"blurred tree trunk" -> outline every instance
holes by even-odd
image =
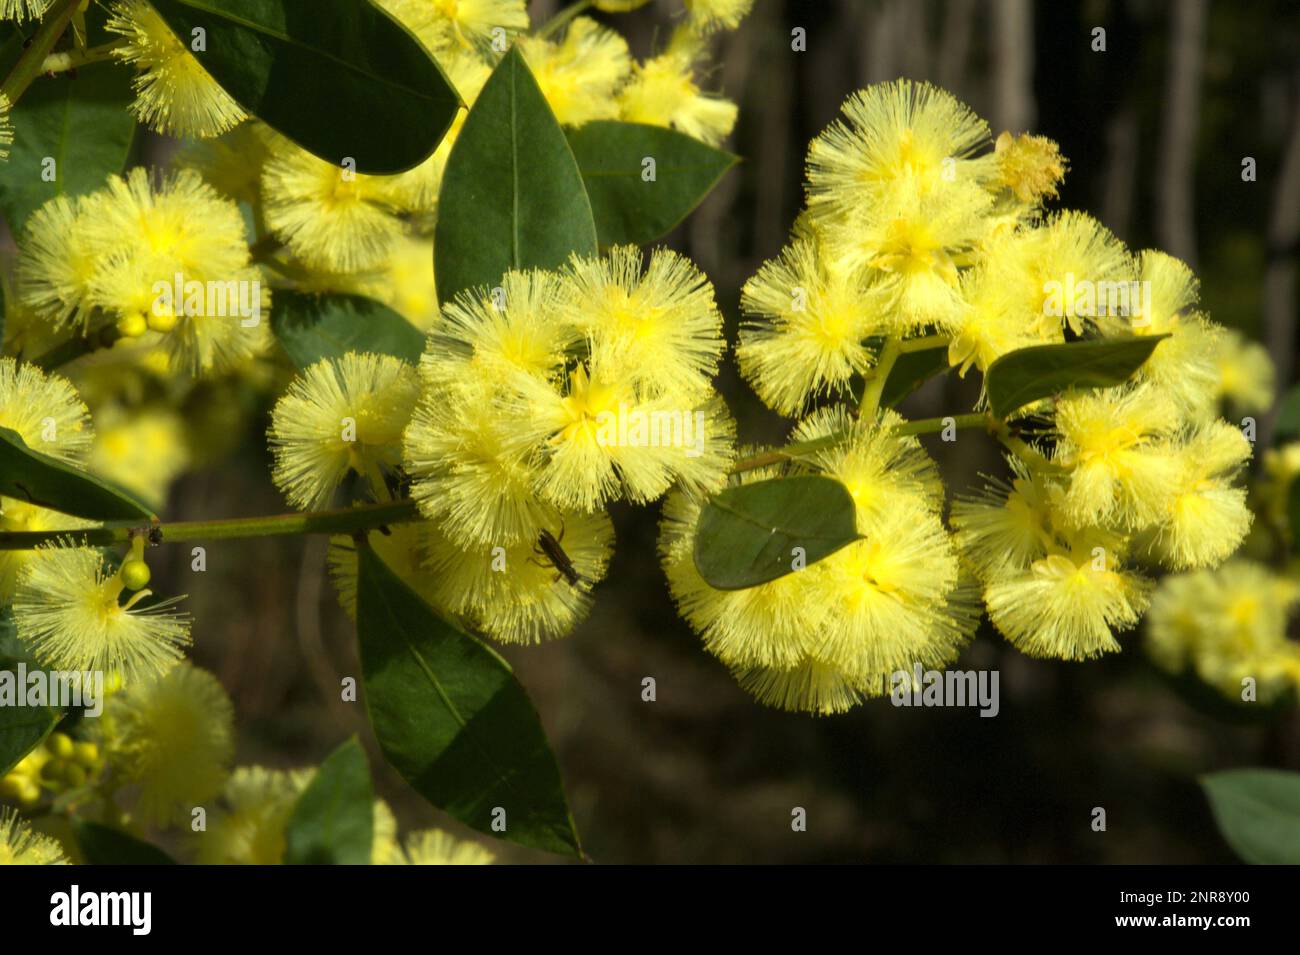
[[[1300,73],[1296,74],[1292,92],[1292,118],[1274,194],[1267,238],[1268,263],[1264,279],[1263,302],[1263,326],[1265,343],[1277,364],[1277,388],[1280,396],[1294,378],[1296,338],[1297,246],[1300,241]]]
[[[1156,191],[1158,241],[1163,249],[1195,268],[1196,244],[1193,210],[1194,169],[1208,0],[1182,0],[1171,4],[1170,45]]]
[[[999,0],[993,4],[992,43],[994,53],[993,70],[994,100],[992,114],[995,134],[1003,129],[1018,133],[1029,130],[1035,121],[1035,102],[1033,92],[1033,11],[1029,0]]]

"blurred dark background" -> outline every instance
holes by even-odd
[[[617,556],[589,620],[563,642],[505,652],[535,701],[556,749],[583,842],[596,862],[1228,862],[1234,858],[1217,833],[1194,778],[1203,771],[1256,764],[1300,769],[1300,728],[1294,711],[1270,723],[1237,725],[1198,710],[1148,666],[1134,632],[1121,655],[1091,664],[1046,663],[1021,656],[985,627],[956,666],[1001,671],[1001,713],[988,720],[972,709],[897,709],[880,700],[830,719],[779,713],[753,703],[675,614],[656,556],[657,510],[617,510]],[[740,31],[719,37],[710,85],[740,102],[740,120],[729,146],[744,160],[667,243],[692,256],[714,280],[734,339],[739,288],[762,261],[777,254],[801,204],[803,152],[850,92],[872,82],[904,76],[942,84],[1000,129],[1031,130],[1057,139],[1071,163],[1058,206],[1088,209],[1136,249],[1157,245],[1193,263],[1203,279],[1202,302],[1215,319],[1266,341],[1287,380],[1295,361],[1297,231],[1300,225],[1300,7],[1294,0],[1251,3],[1198,0],[1124,0],[1032,3],[1027,0],[761,0]],[[191,574],[185,549],[163,549],[168,583],[191,594],[197,662],[214,670],[235,698],[242,761],[289,767],[317,762],[352,731],[366,733],[362,707],[339,701],[340,678],[359,675],[352,632],[323,576],[324,541],[285,539],[213,544],[205,578]],[[282,511],[259,451],[180,481],[166,511],[173,518]],[[780,440],[787,425],[763,409],[729,368],[720,381],[746,441]],[[956,490],[997,465],[994,451],[980,436],[930,447]],[[379,786],[406,828],[438,825],[471,835],[427,806],[385,768],[368,736]],[[630,16],[601,17],[625,32],[638,55],[664,40],[673,23],[671,6],[657,3]],[[975,395],[955,378],[909,398],[916,415],[968,409]],[[492,843],[503,860],[546,862],[553,857]],[[657,680],[657,702],[641,702],[641,679]],[[807,809],[807,832],[791,831],[792,808]],[[806,29],[807,52],[791,52],[791,30]],[[1107,809],[1107,832],[1089,828],[1097,806]],[[1245,157],[1256,161],[1256,181],[1241,180]],[[533,2],[535,24],[559,5]],[[1094,50],[1096,28],[1105,30],[1105,52]],[[248,445],[262,447],[260,418]]]

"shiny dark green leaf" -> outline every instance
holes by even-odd
[[[359,548],[358,631],[367,709],[385,759],[430,803],[480,831],[525,845],[557,853],[580,855],[578,836],[564,795],[559,769],[532,703],[504,660],[482,642],[445,622],[384,564],[371,548]],[[505,831],[494,831],[493,820],[504,818]]]
[[[1011,352],[995,360],[988,369],[985,383],[991,411],[997,418],[1004,418],[1025,405],[1068,389],[1113,387],[1128,381],[1167,335],[1152,335],[1119,339],[1091,340],[1030,347]]]
[[[6,428],[0,428],[0,494],[26,501],[64,513],[93,520],[118,520],[147,519],[154,516],[150,508],[127,492],[91,474],[29,448],[18,433]]]
[[[656,126],[601,119],[567,131],[590,200],[599,242],[603,247],[620,243],[643,244],[659,239],[681,222],[707,195],[738,157],[672,130]]]
[[[597,251],[596,231],[582,176],[563,132],[520,53],[512,48],[498,64],[475,102],[451,150],[440,191],[434,247],[436,281],[439,300],[446,303],[459,291],[475,287],[493,288],[508,269],[558,267],[574,252],[590,256]]]
[[[86,820],[73,818],[72,823],[74,832],[86,864],[93,865],[177,865],[176,860],[159,848],[119,829]]]
[[[320,158],[337,165],[351,157],[360,173],[391,174],[410,169],[430,155],[446,132],[460,107],[460,98],[427,51],[409,31],[374,4],[352,0],[150,0],[153,6],[214,79],[246,110]],[[196,29],[206,31],[206,50],[193,50]]]
[[[391,355],[417,365],[424,346],[424,336],[410,322],[388,307],[372,299],[350,294],[314,294],[292,291],[276,292],[272,314],[272,330],[296,367],[301,369],[325,358],[337,358],[350,351],[367,352]]]
[[[694,550],[695,565],[707,583],[720,590],[737,590],[755,586],[794,572],[797,558],[806,566],[826,557],[859,538],[856,525],[856,509],[852,498],[841,482],[818,474],[775,478],[727,488],[711,497],[703,508],[697,526]]]

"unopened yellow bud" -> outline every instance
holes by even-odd
[[[71,787],[77,787],[82,785],[88,780],[88,775],[85,768],[74,763],[66,763],[63,767],[63,778]]]
[[[178,319],[173,310],[155,308],[149,313],[147,323],[149,328],[160,333],[170,332],[176,326]]]
[[[120,335],[125,338],[135,338],[143,335],[148,328],[148,322],[145,316],[141,314],[134,314],[121,317],[116,324],[117,329]]]
[[[82,741],[75,743],[74,759],[82,765],[88,768],[93,768],[99,765],[100,755],[98,747],[94,742],[88,741]]]
[[[74,741],[67,735],[60,732],[51,733],[46,742],[46,748],[59,759],[66,759],[71,758],[74,752]]]

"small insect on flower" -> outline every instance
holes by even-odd
[[[34,832],[28,823],[22,820],[14,809],[4,808],[0,810],[0,865],[65,865],[69,863],[58,841],[51,837]]]
[[[54,669],[78,671],[120,671],[125,684],[166,673],[182,658],[182,649],[191,642],[189,617],[171,608],[177,599],[145,604],[151,593],[140,589],[124,602],[121,598],[125,587],[120,575],[109,571],[103,553],[84,547],[46,546],[36,549],[20,574],[12,607],[17,636],[43,664]]]
[[[109,731],[110,763],[123,779],[140,787],[136,811],[150,824],[164,824],[187,818],[190,808],[213,799],[222,788],[233,753],[233,708],[229,698],[214,675],[183,662],[158,678],[129,684],[111,698],[105,713]]]
[[[186,47],[154,8],[144,0],[114,0],[105,29],[125,38],[126,42],[114,50],[114,56],[141,71],[133,83],[137,97],[132,109],[138,118],[157,132],[189,138],[205,138],[217,136],[242,122],[247,115],[234,99],[212,78],[192,51]]]
[[[274,408],[269,435],[275,458],[273,478],[293,506],[307,510],[324,508],[348,471],[356,472],[367,480],[377,500],[388,496],[386,475],[400,464],[401,438],[417,400],[419,388],[415,370],[394,356],[349,352],[339,358],[322,360],[304,370],[291,384]]]

